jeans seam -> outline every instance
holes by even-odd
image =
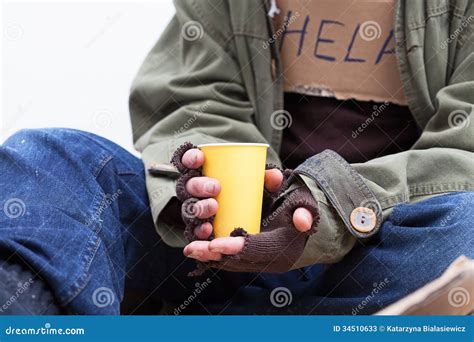
[[[99,158],[99,162],[92,171],[93,175],[97,178],[102,171],[103,169],[108,163],[109,162],[113,160],[118,162],[120,164],[121,160],[114,157],[113,153],[105,149],[106,150],[102,150],[101,157]],[[123,175],[129,174],[138,175],[137,173],[133,171],[129,167],[123,170],[118,169],[116,173],[120,175],[125,174]],[[90,140],[93,144],[98,144],[96,141],[89,136],[83,132],[82,131],[78,131],[77,133],[86,139]],[[122,161],[122,164],[126,165],[126,163]],[[101,148],[103,147],[99,144],[99,147]]]
[[[94,167],[93,174],[94,178],[97,178],[106,165],[113,159],[113,156],[108,153],[103,153],[103,156],[98,164]]]
[[[89,229],[92,235],[89,239],[87,246],[82,251],[80,256],[82,272],[76,278],[72,284],[66,289],[64,294],[59,293],[58,296],[64,298],[62,300],[65,305],[71,302],[74,298],[78,296],[83,289],[87,286],[90,278],[89,271],[95,256],[102,242],[98,234],[101,228],[95,219],[95,214],[100,206],[104,197],[102,190],[99,185],[95,195],[93,198],[88,214],[91,218],[90,222],[86,219],[84,223],[85,229]],[[101,170],[112,158],[105,157],[99,165],[102,165]]]
[[[81,259],[83,256],[85,261],[83,266],[84,270],[65,291],[60,292],[58,295],[62,303],[61,304],[65,306],[77,297],[80,293],[87,285],[90,278],[89,271],[92,264],[95,256],[101,244],[101,239],[95,233],[89,240],[88,246],[85,249],[81,255]]]

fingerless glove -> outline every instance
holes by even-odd
[[[275,193],[265,191],[263,208],[262,212],[265,217],[262,221],[261,232],[257,234],[249,234],[241,227],[235,227],[230,236],[242,236],[245,240],[243,250],[235,255],[225,255],[222,260],[204,263],[198,261],[198,269],[190,274],[197,275],[201,274],[210,267],[237,272],[286,272],[291,268],[302,254],[308,237],[316,232],[316,228],[319,222],[319,213],[317,203],[309,190],[303,185],[289,192],[285,191],[288,187],[290,179],[295,180],[292,170],[281,170],[284,176],[283,182],[279,191]],[[181,161],[185,151],[198,147],[188,142],[178,148],[172,157],[171,162],[181,174],[177,181],[176,188],[177,198],[182,201],[181,215],[186,226],[184,234],[189,243],[197,239],[194,233],[194,229],[205,222],[212,222],[213,218],[203,219],[198,218],[195,204],[199,199],[193,197],[186,191],[186,182],[193,177],[198,177],[202,175],[201,169],[189,169],[184,166]],[[314,219],[311,228],[306,232],[300,232],[293,226],[293,213],[296,209],[303,207],[310,211]],[[276,168],[276,165],[267,165],[267,169]],[[213,239],[212,234],[208,240]]]

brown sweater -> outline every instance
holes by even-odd
[[[378,157],[403,151],[409,149],[419,137],[420,131],[413,118],[408,107],[387,103],[366,102],[353,100],[347,100],[343,101],[333,98],[310,96],[293,93],[285,93],[285,109],[290,113],[292,121],[291,126],[285,128],[280,156],[285,167],[294,168],[308,158],[326,149],[333,149],[350,163],[363,162]]]

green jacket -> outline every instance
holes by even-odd
[[[155,163],[168,163],[173,152],[186,140],[196,144],[216,142],[267,142],[271,144],[267,162],[279,163],[278,153],[282,138],[282,131],[274,128],[270,123],[272,113],[283,108],[283,94],[280,58],[276,45],[271,43],[274,32],[272,21],[267,15],[269,5],[258,0],[181,0],[175,2],[176,14],[142,65],[131,88],[130,107],[134,140],[146,166]],[[410,150],[352,165],[379,201],[385,218],[398,203],[414,202],[435,195],[455,191],[474,190],[474,125],[472,116],[474,99],[474,6],[472,0],[399,0],[395,16],[395,30],[396,52],[404,92],[412,114],[424,132]],[[311,264],[336,262],[349,252],[356,242],[356,238],[349,233],[326,195],[307,177],[306,182],[320,206],[321,220],[318,233],[309,238],[303,254],[294,268]],[[147,174],[147,186],[153,215],[158,233],[167,244],[178,247],[185,245],[182,228],[168,226],[158,219],[159,214],[175,193],[174,181],[165,177],[155,177]]]

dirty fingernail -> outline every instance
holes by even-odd
[[[207,193],[212,194],[214,193],[215,189],[215,183],[213,182],[208,182],[206,183],[204,188]]]
[[[203,253],[202,255],[202,252],[195,251],[193,252],[192,253],[188,255],[188,257],[192,258],[196,258],[194,259],[202,257]]]

